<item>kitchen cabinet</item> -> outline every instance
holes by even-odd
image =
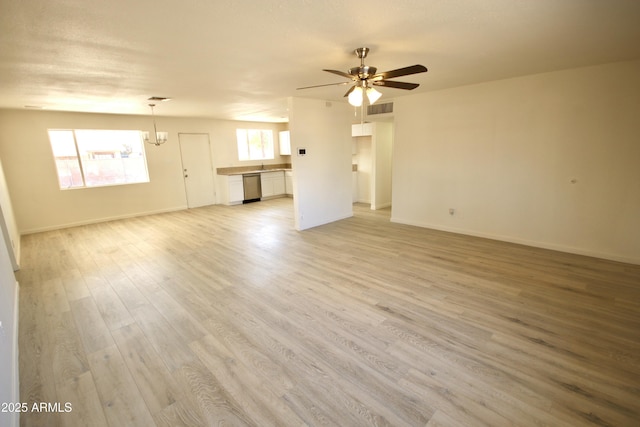
[[[358,174],[357,169],[356,171],[352,171],[352,202],[354,203],[358,202]]]
[[[288,195],[293,195],[293,189],[292,180],[293,172],[291,171],[285,171],[285,194]]]
[[[220,184],[221,198],[221,202],[226,205],[242,204],[244,197],[243,175],[218,175]]]
[[[372,136],[373,134],[373,128],[374,124],[372,123],[363,123],[361,124],[352,124],[352,137],[365,136]]]
[[[280,155],[291,155],[290,132],[288,131],[282,131],[280,132],[279,133],[279,141]]]
[[[286,194],[285,193],[285,180],[284,171],[277,171],[273,172],[263,172],[260,174],[261,176],[262,198],[274,197]]]

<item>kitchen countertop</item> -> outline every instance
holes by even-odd
[[[276,172],[284,172],[289,171],[292,169],[287,169],[281,168],[283,169],[258,169],[247,171],[222,173],[218,172],[218,175],[245,175],[253,173],[257,173]]]
[[[243,175],[247,174],[264,173],[272,172],[287,171],[291,171],[291,169],[279,168],[277,169],[262,169],[245,171],[239,172],[235,172],[222,174],[218,173],[220,175]]]
[[[276,164],[266,165],[262,167],[260,165],[246,166],[242,166],[219,168],[216,169],[216,173],[219,175],[240,175],[254,173],[276,172],[283,171],[291,171],[291,163],[283,163],[281,164]]]

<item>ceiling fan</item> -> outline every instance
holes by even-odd
[[[363,94],[366,94],[370,104],[374,103],[383,95],[372,86],[381,86],[398,89],[409,90],[417,88],[420,84],[387,80],[398,77],[420,73],[428,71],[426,67],[422,65],[414,65],[384,72],[378,73],[376,67],[365,65],[364,61],[370,49],[366,47],[361,47],[354,50],[356,55],[361,61],[360,66],[351,68],[346,73],[338,70],[323,69],[323,71],[329,72],[349,79],[350,81],[344,82],[318,85],[296,88],[299,90],[327,86],[353,84],[343,96],[348,97],[350,104],[357,107],[362,105],[363,99]]]

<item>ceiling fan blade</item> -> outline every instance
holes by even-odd
[[[328,72],[339,75],[346,78],[353,79],[353,76],[347,73],[340,71],[337,70],[323,69],[323,71]]]
[[[353,92],[356,87],[356,85],[352,86],[345,94],[344,97],[348,97],[351,92]]]
[[[419,84],[413,83],[402,82],[382,80],[377,80],[379,81],[373,81],[372,84],[378,86],[382,86],[387,87],[407,90],[411,90],[416,88],[420,85]]]
[[[376,80],[380,80],[387,79],[409,75],[420,73],[429,71],[422,65],[414,65],[389,71],[378,73],[371,77],[371,79]]]
[[[350,82],[339,82],[341,83],[336,83],[326,84],[316,85],[304,87],[296,88],[296,90],[307,89],[321,87],[329,86],[344,85],[352,83]]]

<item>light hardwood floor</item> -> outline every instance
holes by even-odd
[[[291,199],[278,199],[244,206],[214,206],[24,236],[20,273],[20,382],[22,402],[70,402],[72,412],[27,412],[20,417],[23,426],[181,426],[228,425],[269,426],[484,426],[638,426],[640,422],[640,267],[602,260],[390,223],[388,212],[355,205],[355,217],[302,232],[294,231]]]

